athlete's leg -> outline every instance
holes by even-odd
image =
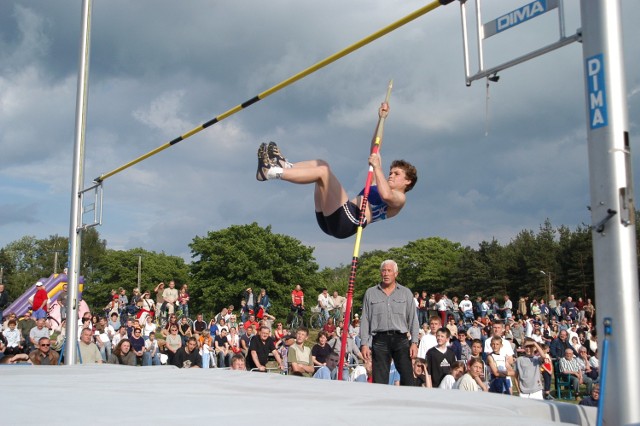
[[[314,199],[316,212],[321,212],[324,216],[329,216],[341,206],[348,201],[348,197],[341,184],[331,170],[327,162],[320,160],[312,160],[293,163],[289,163],[273,141],[268,144],[262,143],[258,151],[258,171],[256,176],[258,180],[266,180],[276,178],[299,184],[308,184],[315,183]]]
[[[330,215],[341,206],[348,201],[348,196],[336,176],[335,176],[326,162],[322,160],[312,160],[298,163],[294,163],[292,168],[284,169],[281,178],[283,180],[299,184],[306,184],[315,183],[315,191],[314,195],[315,209],[317,212],[321,212],[326,216]]]

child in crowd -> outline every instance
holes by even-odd
[[[541,372],[540,370],[545,360],[539,354],[543,354],[543,350],[534,339],[527,337],[524,341],[524,354],[516,359],[516,370],[518,374],[518,380],[519,396],[523,398],[536,399],[543,400],[543,388]]]
[[[426,358],[426,362],[428,370],[427,383],[427,387],[438,387],[446,375],[450,373],[451,367],[456,361],[454,352],[448,347],[450,335],[450,331],[445,327],[442,327],[436,331],[436,337],[437,345],[427,351]]]
[[[455,383],[462,377],[465,372],[465,361],[455,361],[451,367],[450,373],[445,376],[439,386],[440,389],[453,389]]]
[[[502,338],[498,336],[491,337],[491,344],[492,353],[487,356],[487,362],[491,372],[491,379],[489,392],[496,393],[511,394],[512,391],[510,377],[514,375],[513,366],[513,358],[509,355],[501,355],[500,350],[502,347]]]

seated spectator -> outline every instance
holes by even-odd
[[[217,364],[219,368],[225,368],[230,366],[231,356],[232,358],[233,353],[230,348],[230,344],[227,335],[227,328],[222,328],[219,335],[216,335],[214,339],[214,346],[217,357],[218,362]]]
[[[245,330],[250,326],[252,326],[254,330],[259,330],[260,328],[260,326],[258,322],[257,322],[254,314],[250,314],[247,321],[245,323],[244,321],[244,326]]]
[[[165,352],[168,357],[168,364],[175,365],[175,357],[177,352],[182,346],[182,338],[178,334],[178,327],[175,323],[170,327],[169,334],[165,340]]]
[[[599,389],[600,385],[596,383],[592,387],[590,395],[582,399],[579,403],[579,405],[595,407],[598,407],[599,401]]]
[[[145,351],[145,341],[142,337],[142,332],[141,328],[134,328],[133,336],[130,338],[131,348],[131,352],[133,352],[136,357],[137,364],[142,366],[143,355]]]
[[[201,335],[197,340],[199,351],[203,361],[202,368],[206,368],[217,367],[217,360],[215,355],[214,344],[214,338],[211,337],[209,330],[204,330]]]
[[[179,333],[182,338],[183,342],[183,346],[185,344],[188,339],[188,338],[193,336],[193,334],[191,326],[188,322],[187,317],[182,316],[180,320],[179,325]]]
[[[482,360],[478,358],[472,358],[469,362],[469,367],[468,372],[461,377],[455,384],[453,388],[464,391],[482,391],[487,392],[488,388],[482,379],[482,375],[484,372],[484,364]]]
[[[146,341],[147,340],[152,332],[155,334],[157,330],[157,325],[153,322],[153,318],[151,316],[147,316],[143,327],[143,337]]]
[[[95,363],[102,364],[103,360],[99,350],[97,346],[93,341],[93,332],[88,328],[83,328],[80,334],[80,339],[78,342],[78,346],[80,354],[77,360],[77,363],[88,364],[93,364]]]
[[[313,346],[311,352],[313,361],[313,365],[318,366],[322,366],[326,364],[326,360],[329,355],[334,351],[334,348],[327,344],[328,340],[328,334],[324,331],[319,331],[317,339],[317,344]]]
[[[0,359],[0,365],[33,365],[27,354],[21,353],[23,354],[18,354],[2,357]],[[0,350],[2,349],[2,345],[0,342]]]
[[[592,387],[594,381],[598,379],[598,373],[592,369],[591,364],[588,357],[586,348],[581,347],[579,351],[578,357],[576,358],[583,378],[583,383],[587,386],[586,393],[587,395],[591,394]]]
[[[145,350],[143,354],[142,366],[160,365],[161,364],[159,355],[160,355],[159,347],[158,342],[155,338],[155,332],[150,332],[146,341],[145,339]]]
[[[230,327],[230,331],[227,337],[232,353],[235,354],[242,353],[242,350],[240,344],[240,337],[237,332],[235,327]]]
[[[229,318],[229,312],[227,308],[225,306],[219,313],[215,315],[215,320],[218,324],[220,319],[224,319],[226,323]]]
[[[281,339],[280,344],[278,348],[278,353],[279,353],[284,365],[284,371],[289,371],[288,356],[288,352],[291,346],[295,343],[296,337],[292,335],[286,335]]]
[[[111,347],[113,348],[123,339],[128,339],[126,327],[125,326],[121,326],[118,330],[118,331],[114,336],[112,339],[111,343]]]
[[[579,356],[580,350],[582,347],[580,340],[578,335],[573,335],[571,339],[571,345],[574,349]]]
[[[208,328],[211,336],[215,336],[217,331],[217,321],[215,317],[209,321]]]
[[[338,371],[339,355],[334,352],[327,357],[325,365],[319,368],[317,372],[313,376],[313,378],[327,380],[337,380],[338,376]],[[343,378],[346,378],[348,375],[343,374]]]
[[[355,346],[360,349],[361,344],[361,340],[359,335],[360,333],[360,321],[357,315],[356,313],[356,315],[351,323],[350,322],[349,329],[349,338],[354,340]]]
[[[482,359],[483,351],[483,345],[481,340],[479,339],[474,339],[471,343],[471,352],[468,360],[467,361],[470,361],[471,358],[477,358]],[[467,363],[467,368],[469,368],[469,362],[468,362]]]
[[[329,340],[336,337],[336,327],[334,319],[331,316],[324,325],[322,329],[327,335],[327,339]]]
[[[230,369],[233,370],[246,371],[245,359],[243,355],[241,354],[235,354],[231,359],[231,365]]]
[[[51,347],[50,339],[47,337],[41,337],[38,342],[37,349],[36,349],[29,353],[28,357],[32,364],[37,365],[58,365],[59,356],[57,352],[51,350],[50,345]]]
[[[577,360],[574,355],[573,349],[567,348],[565,351],[565,356],[559,360],[559,369],[562,374],[570,381],[572,387],[576,398],[579,397],[579,387],[583,382],[583,376]]]
[[[11,312],[5,317],[3,323],[1,324],[3,330],[8,328],[8,323],[10,320],[14,320],[17,322],[19,321],[15,312]]]
[[[241,350],[246,360],[249,354],[249,348],[250,342],[254,336],[254,330],[253,326],[251,326],[246,329],[246,333],[240,336],[240,344]],[[240,327],[243,324],[239,324]]]
[[[466,333],[469,338],[473,340],[482,338],[482,325],[479,321],[475,320],[474,320],[472,325],[466,330]]]
[[[350,375],[349,381],[354,382],[359,382],[372,383],[372,361],[370,357],[364,361],[363,365],[357,365],[353,370]]]
[[[185,346],[180,347],[175,354],[173,366],[174,365],[179,368],[199,368],[202,364],[202,358],[199,353],[197,349],[197,343],[195,337],[190,337],[187,341]]]
[[[466,361],[470,358],[471,352],[471,348],[467,340],[467,336],[465,330],[461,327],[458,331],[457,338],[453,338],[450,347],[454,353],[457,360]]]
[[[427,369],[426,360],[421,358],[416,358],[412,360],[413,374],[414,382],[414,386],[419,387],[427,387],[427,379],[428,373]]]
[[[363,361],[364,359],[358,345],[356,343],[355,337],[353,334],[349,334],[346,341],[345,355],[346,359],[345,360],[348,364],[352,364],[357,363],[358,360]],[[335,352],[339,353],[341,349],[341,329],[339,326],[336,330],[336,337],[333,339],[328,341],[327,344],[334,349]]]
[[[45,337],[50,337],[51,331],[45,326],[46,318],[41,318],[36,321],[36,326],[29,331],[29,337],[30,347],[37,348],[40,338]]]
[[[558,337],[551,342],[550,349],[551,356],[558,359],[563,358],[566,352],[566,349],[571,349],[574,355],[578,353],[575,350],[571,345],[568,338],[568,334],[567,330],[562,330],[558,332]]]
[[[30,338],[30,332],[32,328],[36,327],[36,322],[31,316],[31,312],[27,311],[22,318],[18,320],[17,325],[18,330],[21,332],[23,345],[26,349],[30,344],[29,336]]]
[[[195,337],[199,337],[207,327],[207,323],[203,320],[203,316],[202,314],[198,314],[196,319],[193,324],[193,328],[195,333],[197,336]]]
[[[14,355],[22,352],[24,347],[22,343],[22,336],[21,332],[17,328],[17,321],[14,319],[10,319],[8,322],[8,327],[2,331],[2,335],[3,335],[6,341],[5,345],[4,354],[6,356]]]
[[[314,366],[311,348],[304,345],[308,337],[308,330],[304,327],[299,327],[296,333],[295,342],[288,348],[287,355],[287,362],[290,374],[295,375],[308,377],[314,374]],[[325,378],[326,374],[325,374],[320,378]]]
[[[113,350],[108,360],[108,364],[116,364],[134,366],[136,365],[136,357],[135,353],[131,351],[131,342],[126,338],[121,340],[118,344]]]
[[[213,339],[210,334],[209,330],[205,329],[197,340],[198,346],[199,348],[203,348],[205,345],[210,349],[214,347]]]
[[[446,328],[450,330],[451,336],[458,336],[458,328],[456,324],[455,318],[451,317],[450,316],[447,325],[446,323]]]
[[[450,369],[450,373],[445,376],[438,387],[441,389],[452,389],[456,382],[462,377],[465,372],[465,361],[457,361],[452,364]]]
[[[115,330],[119,329],[121,325],[118,314],[114,312],[109,315],[108,324],[110,326]]]
[[[593,355],[589,357],[589,363],[591,367],[592,371],[594,371],[599,377],[599,365],[598,350],[596,349]]]
[[[179,326],[177,316],[174,314],[170,314],[167,322],[161,332],[164,337],[166,337],[170,334],[170,330],[172,326],[176,326],[179,331]]]
[[[280,342],[280,341],[284,336],[288,334],[286,330],[286,329],[283,328],[283,326],[282,322],[277,322],[276,327],[273,331],[273,336],[276,346],[279,346]]]
[[[394,361],[392,360],[390,365],[389,378],[388,385],[395,386],[400,386],[400,375],[398,371],[395,366]]]
[[[267,371],[266,363],[267,365],[269,353],[273,355],[281,370],[284,370],[284,365],[276,348],[272,337],[270,337],[270,331],[268,327],[261,327],[257,336],[251,339],[249,346],[249,356],[247,359],[247,367],[251,370],[263,372]]]

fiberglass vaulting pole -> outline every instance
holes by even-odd
[[[603,424],[614,425],[640,424],[640,342],[638,338],[638,326],[640,322],[638,281],[636,252],[635,217],[631,155],[630,151],[626,92],[623,59],[620,0],[581,0],[582,38],[588,125],[587,129],[589,162],[592,230],[594,261],[595,289],[600,347],[606,334],[604,320],[610,328],[607,365],[601,365],[608,371],[604,379],[608,395],[599,394],[604,399]]]
[[[369,166],[360,209],[359,225],[357,229],[349,279],[343,326],[342,331],[340,357],[338,371],[338,380],[343,380],[344,361],[345,357],[347,340],[349,330],[352,301],[359,256],[361,238],[365,220],[369,194],[374,172],[372,165]],[[381,144],[385,118],[381,116],[378,122],[371,152],[377,154]],[[389,102],[390,97],[394,81],[390,81],[386,95],[385,103]]]
[[[66,340],[64,356],[64,364],[69,365],[74,364],[77,358],[78,322],[80,251],[82,230],[82,200],[81,188],[84,176],[84,150],[88,88],[90,36],[92,0],[83,0],[82,7],[82,21],[76,105],[75,140],[73,163],[73,171],[71,197],[69,240],[68,297],[66,323]]]

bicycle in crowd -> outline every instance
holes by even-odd
[[[290,319],[288,325],[290,330],[296,330],[303,325],[303,321],[305,309],[302,305],[291,305]]]
[[[334,318],[334,324],[338,325],[342,323],[342,313],[340,309],[331,309],[326,315],[320,308],[316,309],[312,309],[312,313],[309,318],[308,325],[310,329],[321,329],[327,322],[329,318]]]
[[[159,314],[155,315],[156,325],[161,328],[165,327],[169,319],[170,315],[169,310],[167,306],[165,306],[164,309],[161,309]],[[188,319],[186,320],[192,328],[193,326],[193,320],[190,318],[185,316],[181,305],[175,305],[173,313],[180,322],[183,317]]]

